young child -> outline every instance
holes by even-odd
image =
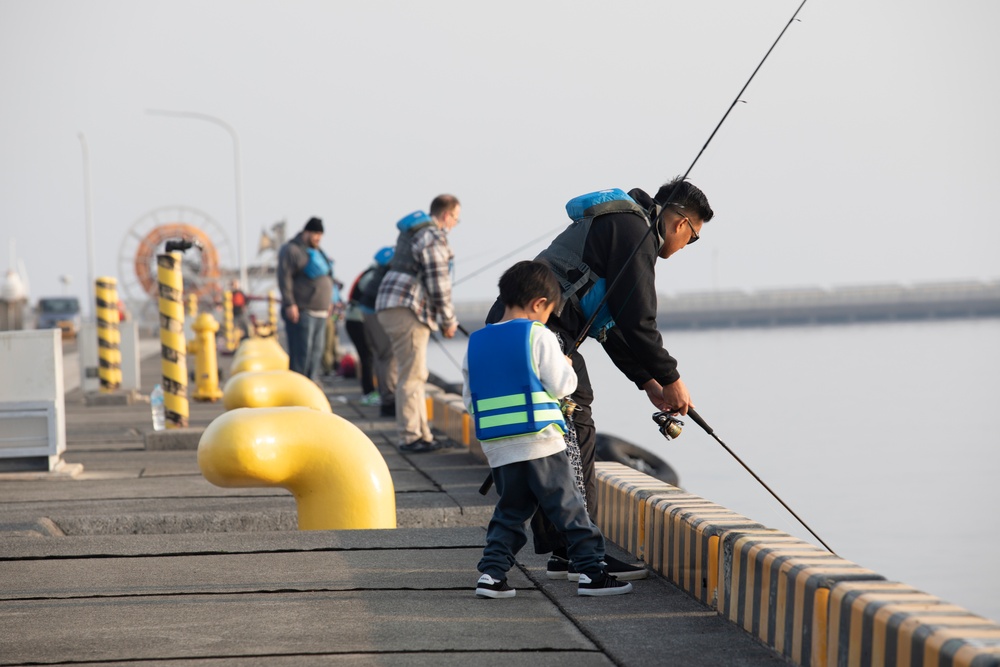
[[[510,598],[517,592],[507,584],[506,575],[527,540],[525,524],[540,506],[554,526],[567,536],[569,556],[579,574],[578,595],[599,596],[623,594],[632,591],[631,583],[621,582],[603,570],[605,548],[603,536],[588,516],[582,496],[576,485],[563,436],[566,425],[557,399],[572,394],[578,381],[568,358],[563,355],[557,337],[544,326],[562,296],[558,280],[546,264],[536,261],[521,261],[506,271],[499,281],[500,298],[505,307],[504,319],[472,334],[463,366],[465,403],[474,420],[477,434],[490,465],[499,499],[488,528],[486,545],[477,569],[482,573],[475,591],[479,598]]]

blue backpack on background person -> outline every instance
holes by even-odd
[[[333,263],[320,248],[308,248],[309,260],[303,270],[304,274],[310,279],[315,279],[325,275],[330,275],[332,278],[333,270]]]

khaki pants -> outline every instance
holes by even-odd
[[[420,322],[410,309],[401,307],[382,310],[377,313],[378,320],[391,342],[398,369],[398,380],[396,386],[396,413],[398,444],[403,445],[418,440],[432,441],[433,437],[428,422],[425,392],[425,384],[428,378],[426,355],[431,331],[427,325]]]

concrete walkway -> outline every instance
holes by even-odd
[[[337,380],[325,387],[336,412],[367,432],[387,460],[395,485],[399,529],[382,531],[297,531],[293,497],[281,489],[219,489],[201,478],[194,450],[146,451],[143,434],[151,428],[149,406],[86,407],[79,388],[66,396],[67,461],[85,466],[78,477],[6,476],[0,483],[0,665],[50,664],[245,665],[597,665],[782,665],[787,663],[767,647],[655,574],[635,584],[634,594],[608,598],[580,598],[573,583],[545,579],[545,558],[525,549],[509,578],[518,595],[510,600],[479,600],[472,594],[492,500],[476,493],[488,469],[459,447],[421,455],[400,455],[391,444],[394,423],[357,404],[360,393],[356,381]],[[191,426],[203,427],[222,412],[221,405],[192,403]],[[143,386],[148,391],[158,376],[158,358],[143,362]],[[629,557],[609,543],[612,555]]]

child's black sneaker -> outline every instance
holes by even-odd
[[[476,596],[482,598],[509,598],[516,596],[516,590],[508,586],[506,579],[496,580],[488,574],[484,573],[478,580],[475,592]]]
[[[643,566],[634,566],[619,560],[610,556],[605,556],[605,560],[600,563],[606,573],[613,576],[620,581],[630,581],[644,579],[648,577],[648,570]],[[579,574],[570,561],[566,578],[572,581],[579,581]]]
[[[551,579],[557,579],[564,580],[568,578],[568,572],[570,568],[570,564],[567,559],[556,555],[552,555],[547,562],[546,576]]]
[[[618,595],[630,593],[633,589],[632,585],[627,582],[620,582],[615,577],[607,575],[603,570],[592,578],[585,573],[580,573],[578,587],[578,595],[583,596],[603,596]]]

